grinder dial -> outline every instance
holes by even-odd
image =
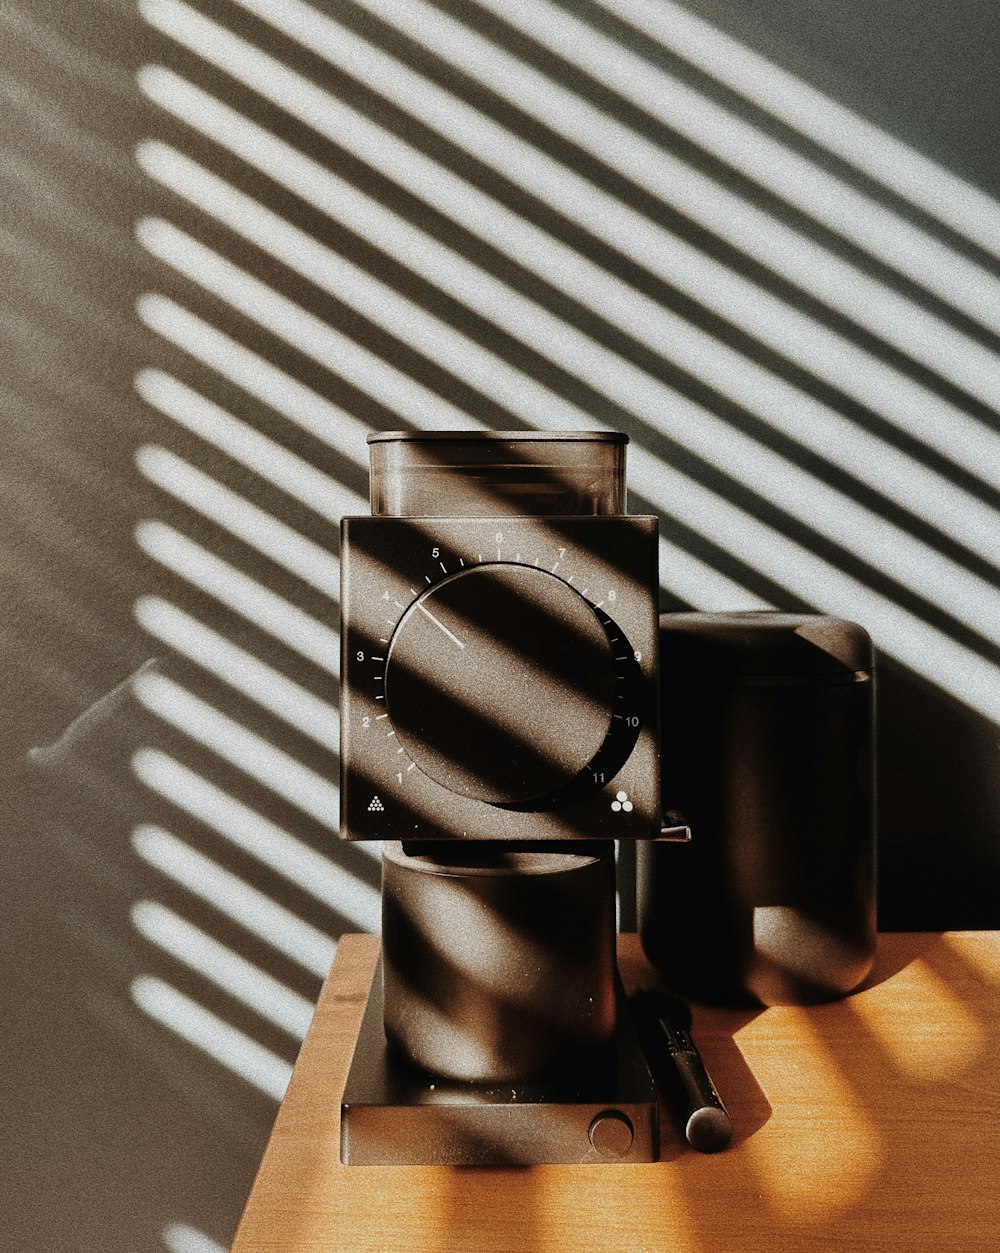
[[[592,605],[559,577],[542,569],[511,562],[491,562],[455,572],[423,592],[405,611],[391,637],[384,674],[385,707],[402,747],[420,770],[453,793],[493,804],[533,807],[581,775],[608,739],[622,675],[608,631]]]

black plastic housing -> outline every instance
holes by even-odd
[[[805,1003],[831,999],[853,990],[869,973],[875,949],[874,660],[871,640],[858,625],[826,616],[752,612],[725,614],[672,614],[661,617],[661,699],[664,707],[662,792],[665,810],[680,809],[691,830],[691,841],[637,846],[638,919],[644,949],[672,988],[694,999],[720,1002]]]

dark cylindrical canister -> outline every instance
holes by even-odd
[[[592,841],[582,852],[457,842],[448,851],[437,845],[433,857],[406,854],[401,844],[385,844],[383,858],[383,961],[385,1000],[384,1019],[387,1038],[415,1062],[433,1073],[469,1081],[518,1080],[571,1071],[575,1064],[591,1064],[611,1038],[615,1025],[614,844]]]
[[[874,663],[871,640],[858,625],[827,616],[748,612],[723,614],[673,613],[661,617],[662,779],[664,810],[680,810],[691,831],[690,842],[640,845],[637,850],[638,919],[644,950],[671,986],[691,998],[726,1003],[805,1003],[832,999],[856,988],[870,971],[876,939],[873,738]]]

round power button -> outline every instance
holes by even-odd
[[[625,1156],[632,1145],[634,1134],[632,1123],[625,1114],[617,1110],[605,1110],[595,1116],[589,1127],[589,1139],[595,1151],[601,1156],[607,1158],[620,1158]]]

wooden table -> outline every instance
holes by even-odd
[[[1000,933],[882,934],[875,971],[866,988],[844,1001],[819,1007],[735,1011],[695,1008],[693,1035],[734,1121],[734,1143],[723,1153],[706,1157],[688,1148],[664,1114],[661,1162],[653,1165],[548,1166],[514,1170],[431,1167],[343,1167],[339,1161],[339,1100],[379,946],[374,936],[345,936],[321,996],[237,1233],[231,1253],[613,1253],[681,1253],[688,1250],[785,1253],[806,1249],[970,1253],[1000,1250]],[[633,935],[620,939],[620,964],[627,987],[654,983]]]

